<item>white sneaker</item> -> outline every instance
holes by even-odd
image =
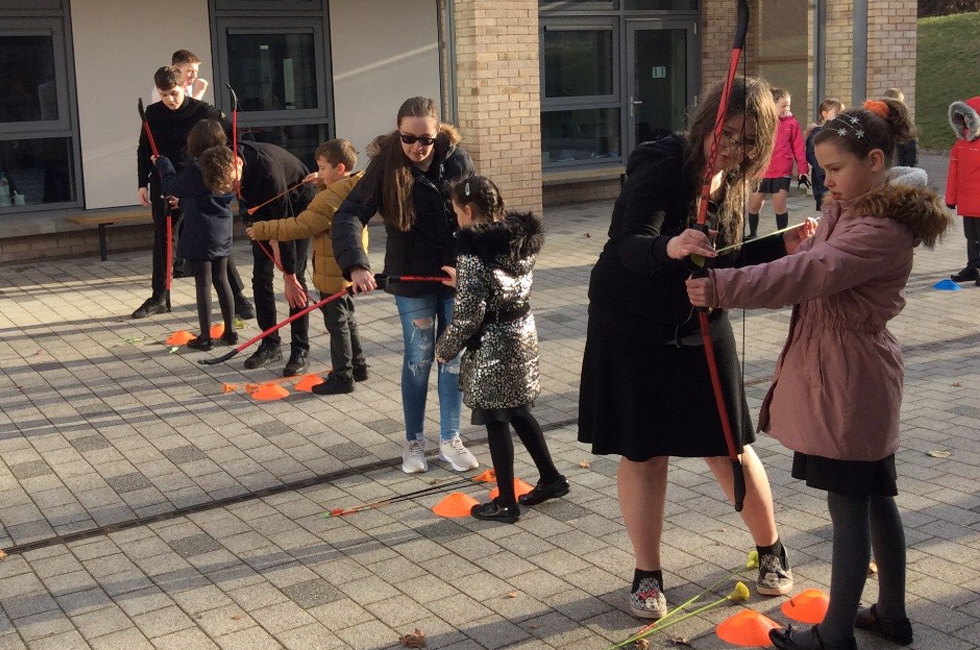
[[[465,448],[458,434],[449,440],[440,442],[440,451],[439,458],[450,463],[453,469],[458,472],[462,472],[479,467],[479,461]]]
[[[426,472],[428,468],[423,442],[418,440],[405,441],[402,457],[403,461],[401,468],[403,472],[408,474]]]

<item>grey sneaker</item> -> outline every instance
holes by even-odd
[[[667,614],[667,603],[660,584],[652,577],[645,577],[640,580],[637,590],[630,594],[629,602],[631,610],[635,616],[647,619],[661,619]]]
[[[759,572],[757,582],[757,592],[762,595],[770,596],[785,595],[791,591],[794,583],[791,569],[784,565],[782,557],[772,554],[765,554],[759,557]]]
[[[405,444],[402,456],[403,462],[401,468],[403,472],[408,474],[426,472],[428,468],[423,442],[418,440],[408,440]]]
[[[448,440],[440,442],[440,451],[439,458],[450,463],[454,471],[461,472],[478,468],[479,464],[478,460],[469,452],[460,439],[459,434]]]

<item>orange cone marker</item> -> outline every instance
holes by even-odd
[[[237,384],[235,384],[223,383],[223,394],[228,394],[226,393],[234,392],[237,388]]]
[[[473,477],[472,481],[480,483],[496,483],[496,477],[495,472],[492,468],[488,469],[474,477]]]
[[[817,589],[807,589],[781,605],[781,611],[789,618],[795,621],[812,624],[819,624],[825,617],[828,609],[829,599],[825,593]]]
[[[452,492],[431,509],[434,513],[442,517],[450,518],[454,518],[470,516],[470,513],[473,506],[478,504],[477,500],[466,494],[458,492]]]
[[[534,487],[521,480],[515,478],[514,483],[515,497],[519,497],[523,495],[527,494],[533,490]],[[490,499],[496,499],[499,495],[499,488],[494,487],[490,494]]]
[[[716,628],[716,634],[727,643],[742,647],[765,647],[773,645],[769,639],[769,630],[781,628],[780,625],[758,612],[746,609],[741,611],[719,624]]]
[[[220,338],[224,334],[225,328],[224,324],[216,324],[211,327],[209,333],[212,339]]]
[[[286,389],[274,383],[269,383],[263,385],[252,394],[253,399],[261,401],[273,401],[283,399],[289,395],[289,391]]]
[[[169,336],[166,340],[166,345],[171,346],[183,346],[196,337],[188,331],[184,330],[180,330]]]
[[[295,390],[306,392],[312,392],[312,387],[325,381],[318,374],[307,374],[300,379],[294,386]]]

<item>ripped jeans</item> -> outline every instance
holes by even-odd
[[[403,331],[404,353],[401,388],[406,428],[406,439],[424,441],[424,422],[430,371],[434,361],[434,345],[437,336],[443,332],[451,319],[454,305],[454,295],[447,290],[416,297],[395,296]],[[440,437],[442,441],[449,440],[459,433],[462,395],[459,389],[459,356],[446,364],[440,364],[438,368],[438,391],[440,410]]]

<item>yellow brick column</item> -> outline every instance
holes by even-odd
[[[508,208],[531,210],[541,215],[542,205],[538,0],[455,0],[457,99],[458,124],[463,136],[463,145],[473,158],[478,173],[492,179],[500,188]]]
[[[890,0],[886,2],[869,2],[868,33],[868,95],[880,96],[883,91],[891,87],[898,87],[904,92],[906,103],[914,116],[915,105],[917,26],[917,0]]]
[[[826,48],[825,67],[825,96],[837,98],[847,106],[851,105],[853,82],[853,0],[828,0],[826,8],[825,43]]]

